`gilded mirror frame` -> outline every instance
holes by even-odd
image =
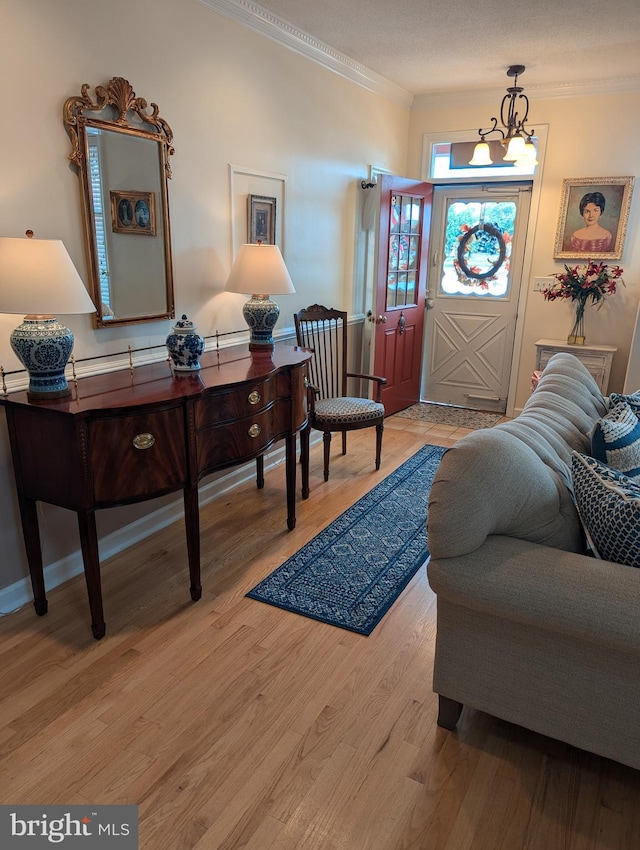
[[[170,157],[174,153],[172,129],[160,115],[157,105],[137,96],[129,82],[121,77],[114,77],[104,86],[96,86],[94,99],[89,93],[90,86],[83,83],[80,95],[69,97],[64,104],[63,121],[71,140],[72,151],[68,159],[76,166],[80,181],[84,232],[92,296],[98,308],[94,321],[97,328],[174,318],[175,314],[168,190],[168,181],[171,177]],[[121,146],[127,138],[145,140],[156,146],[158,157],[157,183],[153,174],[153,187],[124,185],[102,186],[97,205],[94,196],[96,167],[90,156],[90,147],[109,141]],[[159,302],[151,311],[119,315],[111,310],[109,301],[104,307],[104,293],[116,287],[117,279],[111,269],[128,265],[131,276],[153,287],[153,298],[147,299],[147,303]],[[145,261],[149,251],[154,253],[154,265]],[[138,145],[137,155],[147,152],[149,145],[144,143],[144,149]],[[134,287],[123,279],[122,284],[130,294]],[[157,274],[156,264],[163,267],[165,275]],[[109,250],[114,256],[114,264],[108,262]],[[139,266],[140,274],[136,276],[134,264]],[[133,203],[137,213],[132,217]],[[128,233],[126,225],[133,222]]]

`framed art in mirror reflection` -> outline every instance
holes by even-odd
[[[156,236],[155,196],[153,192],[127,191],[110,190],[112,229],[114,233]]]

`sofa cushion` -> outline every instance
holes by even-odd
[[[611,408],[606,415],[597,420],[590,432],[592,456],[603,463],[628,475],[636,475],[640,473],[640,421],[629,404],[625,401],[620,401]]]
[[[584,536],[569,490],[555,471],[545,464],[533,450],[515,435],[495,426],[493,428],[474,431],[457,442],[454,447],[446,451],[440,463],[430,492],[428,514],[428,536],[430,553],[435,558],[459,556],[478,549],[489,535],[500,534],[575,552],[585,552]]]
[[[597,557],[629,566],[640,567],[640,482],[593,458],[574,451],[572,455],[572,468],[575,498],[579,515],[592,548]]]
[[[595,420],[607,412],[605,400],[594,379],[576,357],[567,353],[558,353],[549,360],[537,387],[528,400],[522,413],[514,420],[470,433],[457,442],[442,458],[431,489],[428,518],[429,548],[434,558],[459,556],[477,550],[489,535],[500,534],[583,554],[585,550],[584,535],[571,494],[571,451],[588,453],[591,448],[587,434]]]

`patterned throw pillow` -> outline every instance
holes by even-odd
[[[640,389],[633,394],[625,395],[617,393],[612,393],[609,398],[609,409],[620,403],[627,403],[638,417],[640,418]]]
[[[596,421],[589,435],[591,439],[591,453],[594,458],[628,475],[640,474],[640,421],[630,406],[625,402],[619,402],[612,407],[606,415]]]
[[[588,540],[596,556],[603,559],[635,567],[640,567],[640,480],[630,478],[592,458],[574,451],[572,455],[572,468],[574,495],[579,515]]]

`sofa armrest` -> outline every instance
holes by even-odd
[[[436,594],[459,606],[477,610],[497,617],[518,621],[536,628],[546,629],[598,644],[640,655],[640,570],[630,567],[509,537],[496,535],[488,537],[484,544],[472,553],[448,558],[431,559],[427,567],[429,583]]]

